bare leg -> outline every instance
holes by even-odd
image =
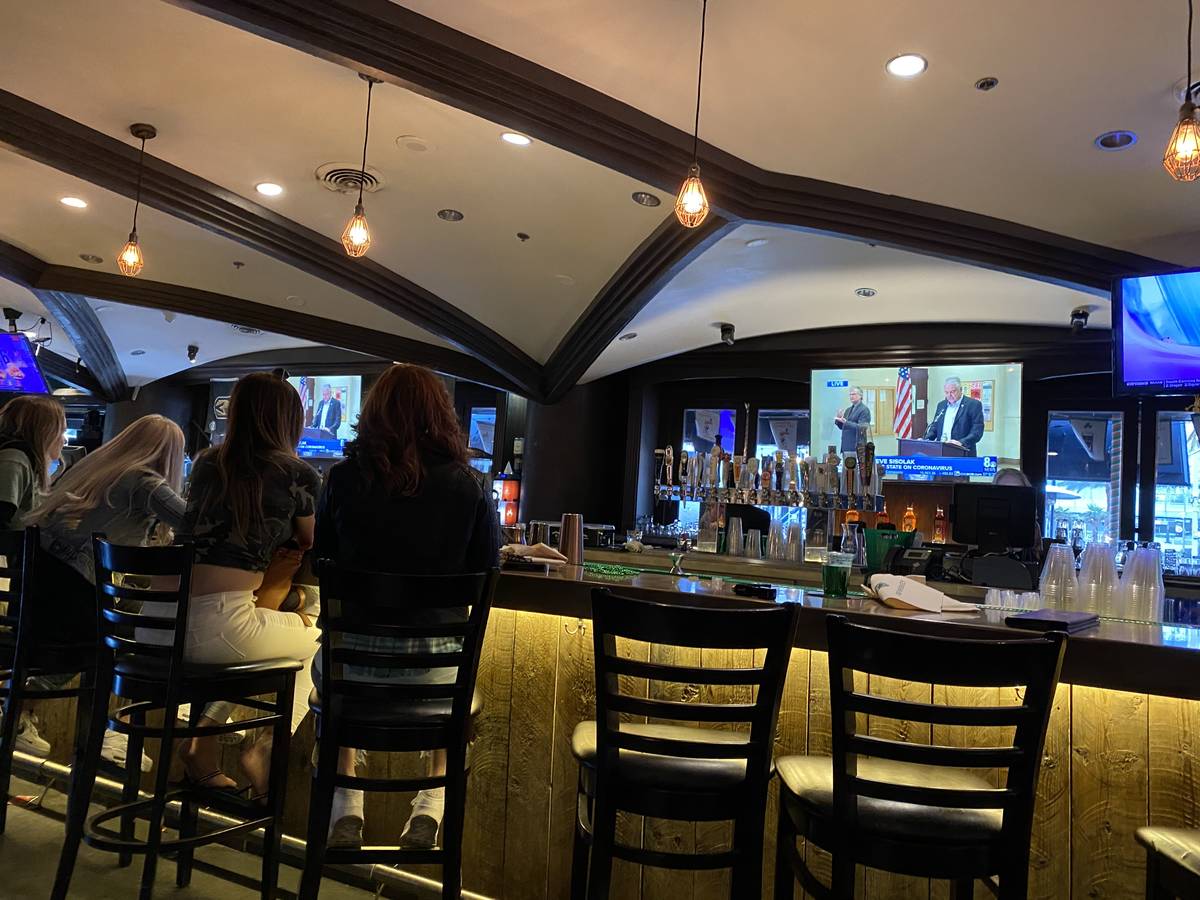
[[[219,789],[236,787],[236,782],[220,772],[220,746],[216,735],[208,735],[181,742],[178,755],[184,765],[187,776],[191,779],[200,783],[202,787]],[[203,715],[197,723],[202,726],[213,726],[225,724]]]

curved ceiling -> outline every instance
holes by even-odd
[[[1186,6],[1181,2],[1129,3],[1124,0],[1018,0],[989,4],[918,0],[870,5],[869,14],[833,0],[709,0],[701,132],[703,140],[764,168],[945,205],[1186,264],[1200,264],[1200,241],[1171,242],[1170,235],[1200,230],[1200,208],[1194,192],[1173,182],[1161,168],[1161,153],[1179,112],[1174,88],[1184,80]],[[550,68],[690,133],[693,119],[701,0],[614,0],[601,4],[583,0],[514,3],[497,0],[403,0],[401,5]],[[902,51],[920,53],[929,60],[928,72],[908,82],[887,76],[884,63]],[[1117,153],[1097,151],[1093,138],[1114,128],[1134,130],[1141,138],[1133,148]],[[998,77],[999,86],[984,94],[973,86],[983,76]]]
[[[1088,292],[861,242],[764,225],[743,225],[731,231],[673,279],[631,322],[626,330],[637,337],[613,342],[589,369],[584,380],[590,380],[647,362],[719,342],[719,331],[713,323],[734,323],[737,338],[843,326],[909,323],[1020,324],[1068,327],[1071,310],[1084,305],[1091,311],[1090,328],[1109,328],[1109,302]],[[855,293],[861,287],[877,292],[867,299]]]

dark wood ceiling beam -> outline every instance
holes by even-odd
[[[563,338],[545,365],[542,392],[547,402],[554,403],[577,383],[591,365],[667,282],[735,225],[718,215],[710,215],[699,228],[683,229],[672,214],[638,247],[601,290]]]
[[[177,5],[401,86],[512,128],[674,194],[690,161],[691,135],[551,70],[385,0],[167,0]],[[1158,261],[984,215],[764,169],[705,143],[700,153],[705,183],[714,207],[730,218],[820,230],[1059,283],[1107,291],[1113,276],[1174,268]]]
[[[72,360],[52,351],[42,349],[37,355],[37,361],[44,374],[78,390],[84,391],[96,397],[104,399],[104,392],[102,387],[89,370],[76,360]]]
[[[129,388],[125,373],[111,342],[96,314],[83,296],[67,292],[34,288],[33,292],[70,339],[81,359],[100,384],[104,398],[112,403],[126,398]]]
[[[141,200],[149,206],[250,247],[366,299],[467,351],[495,369],[499,377],[518,387],[521,393],[537,395],[541,366],[512,343],[440,297],[371,260],[349,258],[336,240],[312,231],[256,203],[157,158],[146,155]],[[0,146],[130,198],[137,188],[138,149],[0,89]]]

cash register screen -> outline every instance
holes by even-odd
[[[999,467],[1020,467],[1021,405],[1021,363],[990,365],[913,365],[812,371],[811,442],[814,454],[823,454],[830,444],[841,453],[855,444],[859,433],[866,433],[875,444],[877,460],[884,465],[889,479],[930,480],[940,477],[967,477],[974,481],[990,481]],[[851,390],[861,389],[861,403],[852,407]],[[957,398],[952,406],[947,395]]]

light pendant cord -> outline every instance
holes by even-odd
[[[1188,0],[1188,9],[1187,46],[1187,69],[1185,94],[1186,102],[1190,103],[1193,102],[1192,79],[1192,40],[1193,18],[1193,0]]]
[[[136,233],[137,229],[137,218],[140,205],[140,195],[142,184],[144,165],[144,152],[146,141],[144,136],[141,140],[141,146],[139,156],[139,162],[137,184],[135,198],[135,208],[133,216],[132,232]]]
[[[362,161],[360,173],[360,182],[358,196],[358,205],[362,205],[363,191],[365,180],[365,167],[367,155],[367,148],[369,133],[371,98],[374,81],[368,79],[368,96],[366,110],[366,120],[364,128],[364,141],[362,155]]]
[[[707,4],[708,0],[703,0],[702,7],[702,16],[696,98],[693,149],[693,165],[698,165],[698,132],[700,117],[704,48]]]

